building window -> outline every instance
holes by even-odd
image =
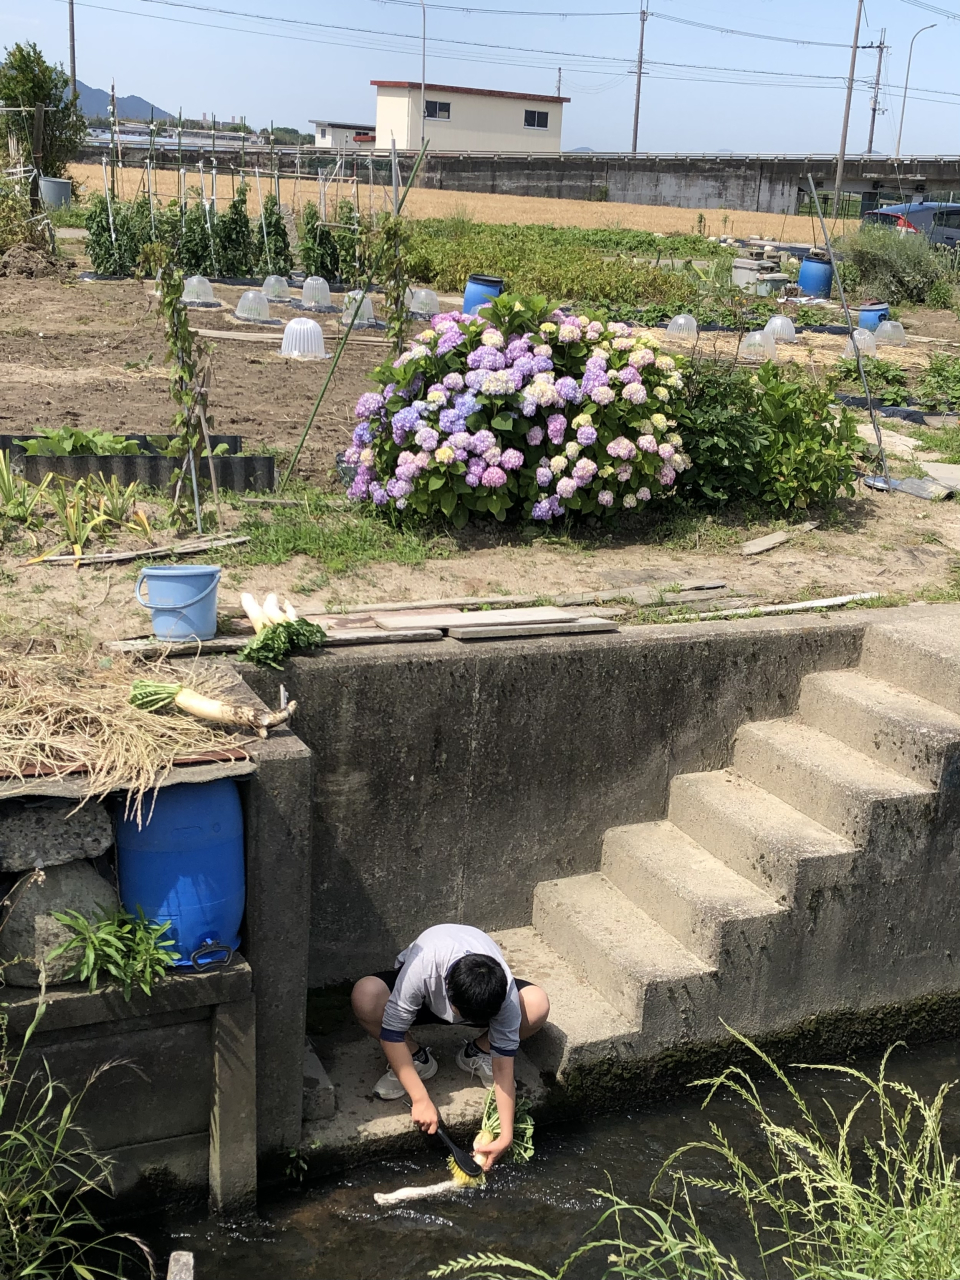
[[[450,103],[441,101],[431,100],[426,100],[424,110],[426,119],[446,120],[450,120]]]
[[[320,135],[321,139],[325,139],[327,136],[327,132],[326,128],[320,128]]]
[[[548,112],[532,110],[525,110],[524,115],[524,128],[548,129]]]

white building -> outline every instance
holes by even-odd
[[[334,151],[347,150],[372,149],[375,141],[375,128],[370,125],[314,120],[309,121],[315,126],[315,147],[329,149]]]
[[[420,150],[422,129],[432,151],[516,152],[559,155],[561,148],[562,109],[570,98],[429,84],[423,90],[420,82],[371,81],[377,90],[376,143],[378,150],[389,149],[393,137],[399,150]],[[424,103],[421,116],[421,95]]]

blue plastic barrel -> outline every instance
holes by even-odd
[[[153,566],[142,569],[136,583],[135,596],[138,603],[151,611],[154,635],[161,640],[209,640],[215,636],[217,625],[217,589],[220,577],[220,567],[208,565],[175,565],[171,566]],[[143,599],[141,588],[146,582],[149,599]]]
[[[120,899],[127,910],[135,914],[139,906],[154,924],[169,920],[182,966],[191,964],[191,956],[202,947],[220,948],[220,954],[208,953],[208,961],[226,958],[226,948],[237,949],[245,896],[243,821],[237,786],[232,780],[222,779],[200,784],[179,784],[159,789],[151,816],[139,830],[135,819],[117,819],[117,846]]]
[[[814,297],[828,299],[831,294],[833,278],[833,271],[831,262],[807,257],[801,263],[798,279],[798,284],[801,294]]]
[[[500,278],[478,274],[473,274],[468,277],[467,285],[464,293],[463,314],[476,315],[479,307],[504,293],[504,281]]]
[[[890,315],[889,304],[879,303],[859,308],[858,324],[860,328],[875,332],[882,321],[889,319]]]

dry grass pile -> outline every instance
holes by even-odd
[[[649,232],[766,237],[812,243],[822,238],[810,217],[737,210],[680,208],[612,202],[600,202],[415,188],[405,203],[405,214],[413,219],[464,216],[486,223],[645,230]],[[317,201],[317,185],[314,179],[281,178],[281,202],[299,211],[304,201]],[[120,193],[123,200],[131,200],[146,189],[143,167],[131,165],[120,171]],[[99,166],[74,164],[68,174],[84,186],[84,196],[103,191],[102,171]],[[362,212],[387,208],[393,198],[377,183],[372,192],[364,182],[358,185],[356,197]],[[177,196],[177,171],[154,171],[157,193],[164,202]],[[351,182],[332,185],[327,194],[328,209],[334,209],[339,198],[354,200],[355,188]],[[219,170],[218,205],[229,198],[238,180]],[[859,219],[837,220],[830,225],[831,234],[839,235],[859,227]],[[248,210],[252,216],[260,216],[255,183],[248,194]],[[188,185],[198,185],[198,179],[188,175]]]
[[[24,656],[0,653],[0,775],[22,783],[38,776],[81,781],[84,799],[101,798],[113,791],[128,792],[128,809],[140,817],[144,795],[163,780],[176,761],[236,747],[251,739],[224,732],[213,724],[176,712],[158,714],[139,710],[130,704],[131,685],[136,678],[189,684],[199,692],[217,697],[228,679],[226,672],[197,663],[191,671],[162,662],[146,664],[121,657],[105,657],[95,653],[78,656],[37,654]]]

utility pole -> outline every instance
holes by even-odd
[[[871,106],[871,120],[866,151],[866,155],[872,155],[877,116],[879,111],[879,100],[883,60],[886,51],[885,40],[885,29],[882,29],[878,52],[878,61]]]
[[[562,75],[562,67],[558,67],[558,72],[556,86],[556,96],[559,97],[561,93]]]
[[[68,0],[69,34],[70,76],[71,94],[75,97],[77,93],[76,66],[75,37],[74,4],[74,0]]]
[[[648,0],[641,0],[640,21],[640,34],[637,65],[636,83],[632,140],[632,154],[637,155],[640,103],[643,66],[645,27],[648,16]]]
[[[848,132],[853,90],[860,29],[863,7],[863,0],[857,0],[857,8],[855,26],[851,52],[851,58],[837,166],[834,199],[834,217],[839,213]]]
[[[421,65],[421,93],[420,108],[421,122],[420,145],[422,150],[425,137],[425,94],[426,72],[426,9],[425,0],[420,0],[422,16],[422,35],[421,50],[422,54]]]
[[[43,142],[44,108],[43,104],[37,103],[34,108],[34,114],[32,132],[32,170],[30,182],[30,201],[32,213],[36,214],[41,211],[40,181],[42,170],[42,152]]]

